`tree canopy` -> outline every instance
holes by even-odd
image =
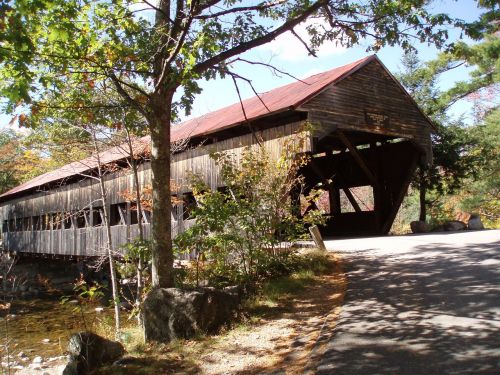
[[[496,192],[490,186],[495,183],[494,172],[498,170],[498,155],[494,152],[500,126],[495,115],[497,111],[495,98],[500,80],[500,39],[498,35],[498,24],[491,15],[498,14],[498,6],[491,4],[494,9],[484,14],[472,27],[471,36],[477,40],[473,43],[457,42],[446,51],[438,55],[436,59],[423,63],[415,53],[408,53],[403,59],[403,71],[398,77],[427,115],[433,119],[438,131],[433,136],[434,163],[427,170],[422,169],[415,182],[420,191],[420,220],[426,220],[426,207],[429,203],[426,198],[427,188],[439,195],[450,194],[463,189],[462,183],[468,179],[475,187],[475,194],[483,197],[483,201],[493,202]],[[474,124],[468,126],[462,118],[452,119],[449,115],[449,108],[465,99],[473,99],[477,102]],[[442,74],[449,74],[464,66],[469,68],[469,77],[456,82],[449,88],[443,90],[439,88],[438,82]],[[479,194],[480,187],[474,182],[480,177],[486,180],[481,186],[486,190]],[[478,199],[470,199],[469,208],[478,207]],[[483,103],[479,104],[484,97]]]
[[[2,2],[0,6],[0,95],[7,100],[7,111],[20,111],[19,119],[20,125],[37,125],[33,120],[47,107],[77,113],[92,122],[96,106],[110,108],[109,103],[95,101],[92,93],[95,88],[105,91],[113,91],[122,98],[121,106],[126,105],[141,114],[146,121],[152,140],[153,213],[152,237],[153,283],[160,286],[171,286],[173,257],[170,234],[170,171],[164,167],[170,163],[170,126],[181,110],[189,112],[195,95],[200,92],[197,80],[226,76],[239,77],[234,71],[234,62],[246,63],[239,56],[246,51],[270,42],[283,33],[290,32],[300,39],[293,29],[306,20],[313,20],[307,28],[311,40],[301,40],[312,56],[322,43],[334,43],[349,47],[366,40],[370,41],[369,49],[375,51],[385,46],[399,45],[410,50],[414,42],[426,42],[442,46],[446,41],[448,25],[463,27],[468,34],[484,31],[485,23],[467,25],[444,14],[434,14],[427,9],[430,1],[413,0],[350,1],[346,0],[286,0],[264,1],[229,0],[160,0],[156,2],[124,0],[18,0]],[[174,101],[174,95],[179,88],[182,92],[180,98]],[[482,5],[493,7],[493,3],[482,1]]]

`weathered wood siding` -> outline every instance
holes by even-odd
[[[62,213],[74,215],[78,212],[90,207],[102,207],[98,180],[87,178],[78,182],[60,186],[49,190],[40,190],[32,194],[9,201],[0,205],[0,214],[1,222],[34,217],[47,214]],[[105,228],[101,226],[90,226],[83,228],[72,227],[68,229],[26,230],[3,231],[3,246],[10,250],[49,254],[89,256],[101,255],[105,248]],[[191,149],[173,155],[171,167],[172,178],[180,188],[176,193],[189,192],[188,177],[189,173],[198,173],[213,188],[221,186],[218,168],[210,157],[211,152],[230,151],[238,161],[245,147],[258,145],[253,134],[247,134]],[[281,153],[284,143],[301,129],[302,123],[292,123],[257,132],[256,136],[267,150],[272,158],[276,159]],[[133,175],[129,172],[119,171],[105,177],[105,186],[108,193],[108,205],[126,203],[126,199],[122,193],[126,191],[133,191]],[[116,250],[128,241],[138,236],[138,226],[130,223],[123,225],[112,225],[113,248]],[[140,186],[151,185],[151,175],[150,162],[140,166],[139,175]],[[193,220],[176,220],[172,217],[172,236],[192,225]],[[150,223],[144,224],[146,239],[150,234]],[[304,147],[304,151],[310,151],[311,143],[307,142]]]
[[[256,132],[255,136],[251,134],[247,134],[242,136],[231,138],[208,145],[191,149],[173,156],[172,165],[172,178],[179,186],[186,186],[189,173],[194,173],[202,176],[212,189],[219,187],[223,185],[220,179],[219,170],[215,163],[210,157],[210,152],[217,152],[230,151],[234,156],[236,160],[240,160],[242,154],[245,148],[251,146],[257,147],[256,137],[260,140],[262,145],[267,150],[272,160],[277,160],[282,153],[284,144],[293,137],[301,130],[304,125],[302,122],[297,122]],[[304,146],[303,152],[311,151],[311,143],[307,142]]]
[[[309,111],[309,120],[319,125],[317,135],[321,137],[331,134],[337,129],[342,129],[348,131],[360,131],[375,134],[385,135],[410,139],[426,154],[430,161],[431,155],[430,125],[428,121],[417,108],[412,100],[377,61],[372,61],[364,67],[318,95],[304,105],[303,109]]]

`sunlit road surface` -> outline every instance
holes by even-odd
[[[327,248],[338,252],[343,256],[348,279],[348,286],[345,303],[337,327],[330,335],[325,351],[313,372],[320,374],[350,374],[500,374],[500,230],[487,230],[482,231],[389,237],[382,237],[346,240],[326,241]]]

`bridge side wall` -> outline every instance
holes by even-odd
[[[0,205],[0,213],[3,244],[4,248],[11,251],[58,255],[79,256],[98,256],[103,254],[106,242],[105,229],[102,225],[99,211],[103,208],[98,180],[83,177],[80,181],[67,184],[63,181],[57,186],[50,189],[41,189],[33,193],[4,203]],[[173,192],[180,197],[190,193],[188,177],[192,172],[201,175],[207,184],[213,188],[222,186],[218,168],[210,157],[211,152],[231,152],[238,161],[246,147],[256,147],[255,135],[250,134],[227,139],[204,146],[193,148],[173,155],[171,167],[173,180],[176,188]],[[105,176],[105,186],[108,193],[108,203],[112,218],[112,228],[113,246],[115,250],[138,235],[138,224],[133,220],[136,214],[124,191],[132,192],[134,188],[133,177],[130,171],[122,170]],[[259,131],[256,136],[275,160],[281,153],[285,143],[304,127],[301,121]],[[172,221],[172,232],[173,236],[191,225],[193,221],[185,217],[182,203],[173,208]],[[139,175],[140,186],[144,187],[151,184],[150,162],[140,166]],[[151,217],[147,212],[144,218],[145,236],[149,238]],[[304,145],[304,152],[311,150],[310,142]]]

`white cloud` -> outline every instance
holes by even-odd
[[[297,37],[290,32],[281,35],[272,42],[265,45],[260,48],[265,52],[270,53],[275,57],[285,61],[297,62],[309,58],[308,51]],[[320,46],[317,52],[317,57],[323,57],[342,54],[346,52],[346,48],[335,44],[336,43],[327,41],[322,45]],[[295,28],[295,32],[300,36],[302,40],[309,44],[310,38],[306,29],[309,25],[313,24],[322,25],[321,21],[308,20]]]

